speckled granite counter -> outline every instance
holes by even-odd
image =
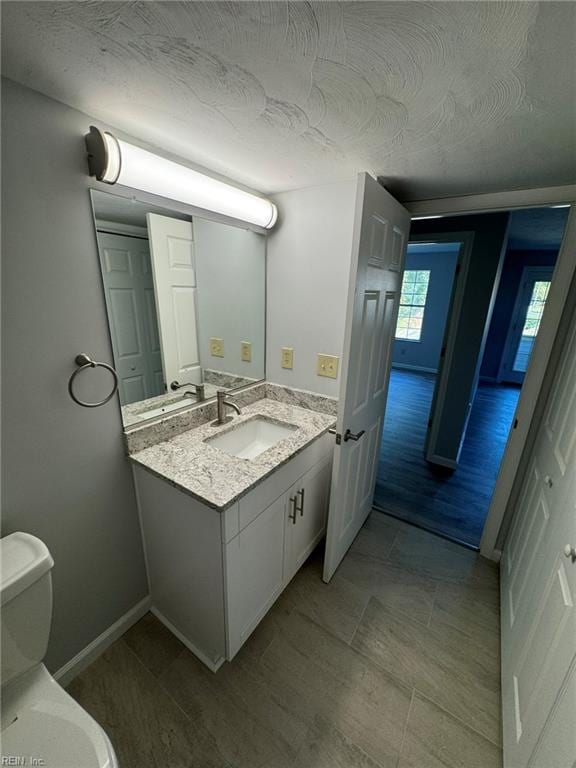
[[[235,416],[232,422],[219,426],[207,423],[132,454],[131,460],[207,505],[221,511],[225,509],[336,424],[334,415],[322,413],[271,399],[263,398],[243,408],[241,416]],[[237,427],[256,416],[264,416],[272,420],[298,427],[290,435],[255,458],[248,460],[230,455],[213,446],[205,440]]]

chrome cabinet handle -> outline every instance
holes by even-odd
[[[299,508],[296,504],[296,511],[300,512],[300,516],[303,517],[304,511],[304,503],[305,489],[303,488],[299,490],[298,489],[297,494],[300,498],[300,504]]]
[[[352,433],[350,429],[347,429],[344,435],[344,440],[345,442],[349,440],[357,441],[365,434],[365,430],[361,430],[360,432],[356,434]]]
[[[288,518],[293,521],[291,522],[295,525],[296,524],[297,510],[297,498],[297,496],[290,497],[290,502],[292,505],[292,513],[289,513]]]
[[[571,562],[576,562],[576,547],[575,547],[568,544],[564,547],[564,553],[565,557],[569,558],[573,561]]]

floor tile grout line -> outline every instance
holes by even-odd
[[[406,718],[403,731],[402,738],[399,751],[397,763],[397,768],[400,764],[405,743],[408,727],[409,721],[411,714],[415,697],[416,690],[414,686],[412,689],[410,701]]]
[[[426,623],[427,628],[431,628],[432,619],[434,614],[434,610],[436,606],[437,597],[440,584],[436,582],[434,589],[434,593],[430,613],[427,624]]]
[[[194,721],[182,707],[178,701],[174,698],[168,688],[160,681],[160,677],[156,677],[139,656],[123,638],[125,636],[121,636],[120,640],[122,640],[125,646],[143,668],[157,685],[168,697],[175,705],[180,712],[184,715],[187,721],[194,725]],[[177,658],[187,649],[185,649],[179,653]]]
[[[415,693],[457,721],[480,737],[494,746],[498,749],[502,751],[502,745],[497,743],[464,720],[459,716],[455,714],[444,706],[441,705],[436,701],[416,687],[414,688]]]
[[[367,593],[364,607],[355,628],[351,638],[348,643],[349,646],[352,647],[353,642],[366,613],[372,595]]]
[[[158,677],[159,681],[160,677],[168,673],[168,672],[173,666],[186,652],[190,653],[189,649],[184,646],[180,652],[175,657],[162,672]]]

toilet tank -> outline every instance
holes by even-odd
[[[41,540],[29,534],[17,532],[0,539],[0,593],[2,626],[1,631],[1,671],[2,687],[42,661],[46,653],[51,624],[52,602],[51,571],[53,560],[47,547]]]

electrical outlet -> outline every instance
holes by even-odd
[[[322,354],[317,354],[317,375],[336,379],[338,375],[339,357],[330,355]]]
[[[284,369],[293,369],[293,348],[283,347],[281,351],[281,367]]]
[[[224,357],[224,342],[222,338],[210,337],[210,352],[211,356],[216,357]]]
[[[252,358],[252,345],[250,342],[242,341],[241,344],[241,360],[245,362],[251,362]]]

